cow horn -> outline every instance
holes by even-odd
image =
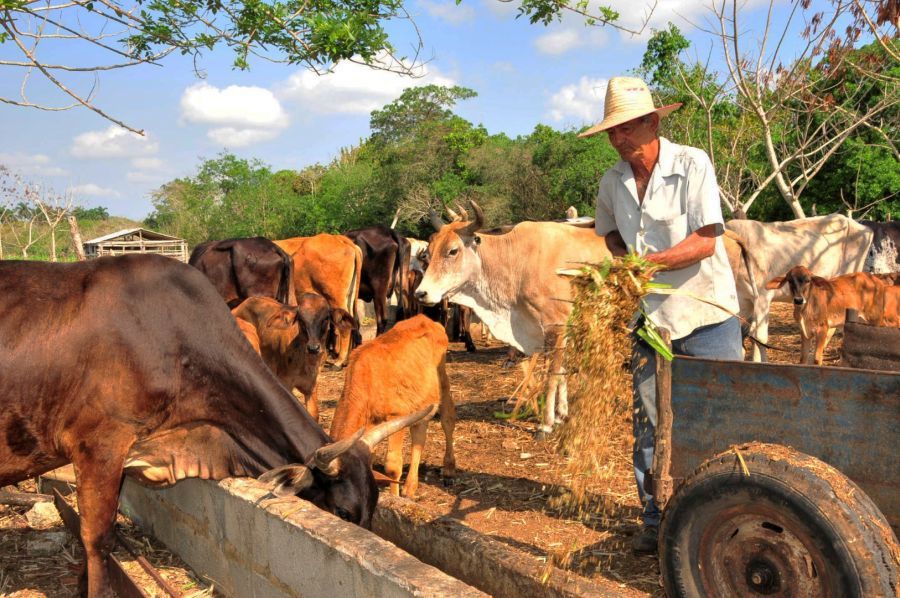
[[[450,217],[452,222],[460,221],[462,219],[460,215],[456,212],[449,206],[445,206],[445,210]]]
[[[462,205],[462,204],[457,203],[457,208],[462,217],[462,220],[467,221],[469,221],[469,215],[468,213]]]
[[[439,406],[435,404],[413,413],[406,416],[384,422],[372,428],[364,434],[360,440],[372,450],[380,442],[391,435],[424,419],[430,419],[436,412]]]
[[[351,448],[363,435],[365,429],[362,428],[352,436],[336,442],[325,445],[316,450],[315,457],[315,467],[325,474],[332,477],[336,476],[340,471],[340,456]]]
[[[442,229],[445,225],[445,224],[440,217],[434,210],[430,208],[429,210],[429,214],[431,221],[433,227],[438,231]]]
[[[473,235],[481,229],[484,224],[484,215],[482,210],[474,200],[470,200],[469,202],[475,214],[475,220],[471,221],[467,226],[459,230],[457,234],[464,235]]]

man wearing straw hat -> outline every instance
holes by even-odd
[[[614,77],[608,82],[603,121],[579,135],[585,137],[605,132],[622,159],[601,178],[596,211],[596,233],[604,236],[611,252],[616,256],[632,250],[665,267],[654,280],[684,291],[681,295],[648,295],[644,301],[644,312],[654,325],[670,331],[674,353],[709,358],[739,360],[743,357],[739,320],[729,314],[739,311],[735,285],[722,239],[724,226],[717,185],[711,161],[703,150],[673,143],[658,135],[660,120],[682,105],[655,106],[648,86],[639,78]],[[656,419],[655,352],[635,336],[632,363],[634,391],[634,438],[633,461],[639,495],[643,504],[643,528],[631,541],[636,553],[656,552],[660,513],[645,485],[646,475],[652,465]],[[687,295],[694,294],[720,305],[724,310]]]

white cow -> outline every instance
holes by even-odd
[[[749,252],[752,275],[748,277],[746,269],[734,272],[742,316],[751,322],[750,333],[762,342],[768,342],[768,318],[771,301],[791,302],[790,293],[784,289],[768,290],[765,285],[771,280],[783,275],[796,266],[803,265],[818,276],[829,278],[848,273],[863,271],[873,236],[871,229],[842,215],[834,214],[783,222],[764,223],[751,220],[732,220],[726,223],[726,229],[735,235]],[[766,361],[766,348],[753,343],[753,361]]]
[[[567,415],[567,391],[563,363],[564,327],[571,309],[571,292],[568,280],[556,274],[557,269],[587,262],[598,263],[610,256],[603,237],[595,235],[593,228],[580,228],[566,224],[549,222],[523,222],[501,236],[476,234],[482,228],[484,219],[480,208],[473,201],[474,221],[461,221],[445,224],[435,217],[433,223],[438,230],[432,237],[428,247],[430,262],[416,294],[422,303],[434,304],[446,297],[452,302],[471,308],[497,338],[528,355],[551,350],[548,385],[540,433],[550,433],[555,422]]]

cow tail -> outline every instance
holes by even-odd
[[[295,305],[297,300],[294,287],[293,274],[293,258],[279,246],[275,245],[282,259],[282,271],[276,298],[279,302],[289,305]]]
[[[726,230],[725,234],[729,236],[740,248],[741,258],[747,273],[754,310],[750,315],[748,320],[742,322],[742,337],[750,336],[750,331],[755,321],[755,314],[757,302],[759,301],[759,292],[757,287],[755,262],[749,252],[743,239],[734,232]],[[754,337],[752,337],[755,342],[768,348],[768,346]]]
[[[400,306],[402,310],[404,319],[410,317],[411,313],[411,309],[410,300],[411,290],[409,286],[409,271],[411,255],[411,246],[408,240],[394,231],[395,239],[398,244],[398,259],[394,269],[398,272],[399,280],[398,290],[400,297]]]
[[[348,312],[353,316],[354,324],[354,330],[352,334],[352,344],[351,348],[362,344],[360,329],[360,320],[357,308],[359,292],[361,282],[362,256],[362,250],[353,242],[353,248],[354,264],[353,275],[347,299]]]

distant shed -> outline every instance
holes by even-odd
[[[189,255],[186,240],[141,228],[134,228],[122,230],[84,242],[85,253],[87,258],[95,258],[103,256],[112,256],[136,253],[156,253],[187,263]]]

